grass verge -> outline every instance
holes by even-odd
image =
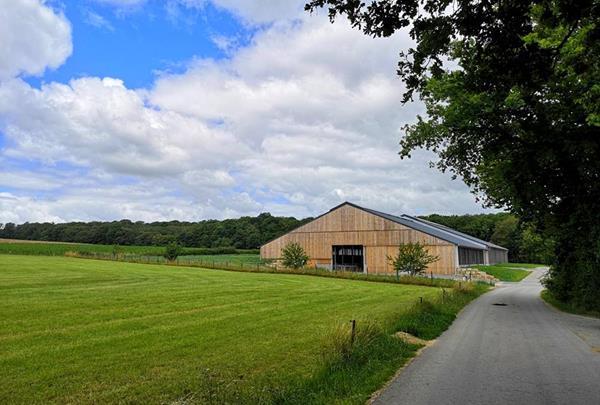
[[[549,304],[553,307],[561,311],[573,314],[593,317],[600,318],[600,311],[591,311],[579,308],[570,303],[560,301],[553,296],[551,292],[547,290],[543,290],[541,293],[541,297],[545,302]]]
[[[518,282],[528,276],[532,272],[521,268],[517,268],[523,264],[509,263],[501,263],[503,264],[487,265],[476,265],[471,267],[473,267],[490,275],[491,275],[501,281]],[[532,265],[528,268],[533,268],[538,267],[537,265]]]

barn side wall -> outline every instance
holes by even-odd
[[[508,252],[509,251],[501,249],[491,248],[489,250],[489,264],[504,263],[508,262]]]
[[[419,242],[425,246],[431,254],[438,256],[439,260],[431,264],[427,271],[436,274],[454,274],[456,267],[456,250],[454,245],[448,242],[348,205],[344,205],[303,226],[268,243],[261,247],[261,257],[268,259],[279,259],[281,255],[281,249],[290,242],[299,243],[305,250],[310,258],[309,265],[331,265],[332,245],[361,245],[365,247],[365,257],[367,272],[373,274],[394,273],[387,257],[397,254],[398,245],[412,242]]]

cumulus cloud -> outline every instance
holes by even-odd
[[[5,192],[0,199],[0,222],[47,219],[55,221],[128,218],[138,220],[223,218],[269,211],[278,215],[313,216],[346,199],[385,211],[413,213],[461,213],[481,210],[464,185],[428,167],[429,153],[417,152],[411,160],[400,160],[397,154],[402,125],[412,122],[423,109],[419,103],[401,105],[402,85],[395,75],[398,50],[411,44],[405,32],[386,39],[370,39],[342,23],[330,25],[326,17],[297,14],[296,3],[289,9],[281,6],[292,18],[267,7],[267,2],[239,2],[212,0],[256,24],[270,20],[274,22],[258,30],[249,46],[234,49],[226,60],[193,59],[182,74],[162,74],[150,89],[129,89],[117,78],[82,77],[66,84],[49,83],[36,90],[17,77],[0,82],[0,129],[9,141],[2,153],[6,159],[40,161],[45,171],[46,189],[32,179],[36,173],[13,170],[0,177],[0,184],[19,183],[21,191]],[[62,163],[75,169],[71,177],[78,180],[71,185],[55,172]],[[202,5],[191,1],[184,1],[186,7]],[[48,192],[41,199],[35,189]],[[36,212],[28,216],[26,207]]]
[[[0,85],[0,116],[4,124],[3,131],[15,144],[5,152],[11,156],[32,157],[48,162],[67,161],[74,164],[85,165],[124,175],[161,177],[175,175],[199,168],[221,168],[228,159],[235,160],[248,151],[232,134],[217,128],[210,128],[200,120],[179,114],[175,111],[148,108],[141,93],[126,88],[120,80],[108,78],[101,79],[88,77],[71,81],[68,85],[53,83],[34,89],[21,80],[13,80]],[[36,120],[31,120],[31,113],[35,116]]]
[[[0,80],[23,74],[28,75],[41,75],[46,68],[55,68],[62,64],[72,51],[71,36],[71,26],[63,14],[52,9],[43,1],[37,0],[0,0],[0,36],[2,43],[0,47]]]

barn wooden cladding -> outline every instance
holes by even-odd
[[[452,234],[448,228],[442,229],[434,224],[424,222],[416,218],[405,216],[397,217],[360,207],[350,203],[343,203],[316,219],[266,244],[261,247],[261,257],[265,259],[279,259],[282,248],[292,241],[298,243],[303,247],[310,258],[309,265],[329,268],[336,267],[341,269],[367,272],[373,274],[393,273],[388,257],[396,254],[400,244],[418,242],[424,245],[431,254],[438,256],[439,260],[431,264],[428,270],[436,274],[453,275],[459,265],[459,248],[479,250],[486,253],[481,255],[483,261],[490,249],[484,242],[463,234]],[[504,248],[496,246],[499,251],[504,252]]]

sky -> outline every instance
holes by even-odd
[[[457,214],[486,212],[460,179],[456,180],[428,166],[434,155],[426,151],[416,151],[410,159],[401,160],[398,155],[403,126],[414,122],[425,110],[419,101],[402,105],[403,84],[395,73],[399,51],[412,45],[406,31],[385,39],[372,39],[351,28],[343,19],[332,25],[323,11],[312,15],[303,11],[304,0],[20,0],[0,0],[0,223],[53,222],[130,219],[146,221],[220,219],[262,213],[301,217],[317,215],[344,201],[396,214]]]

